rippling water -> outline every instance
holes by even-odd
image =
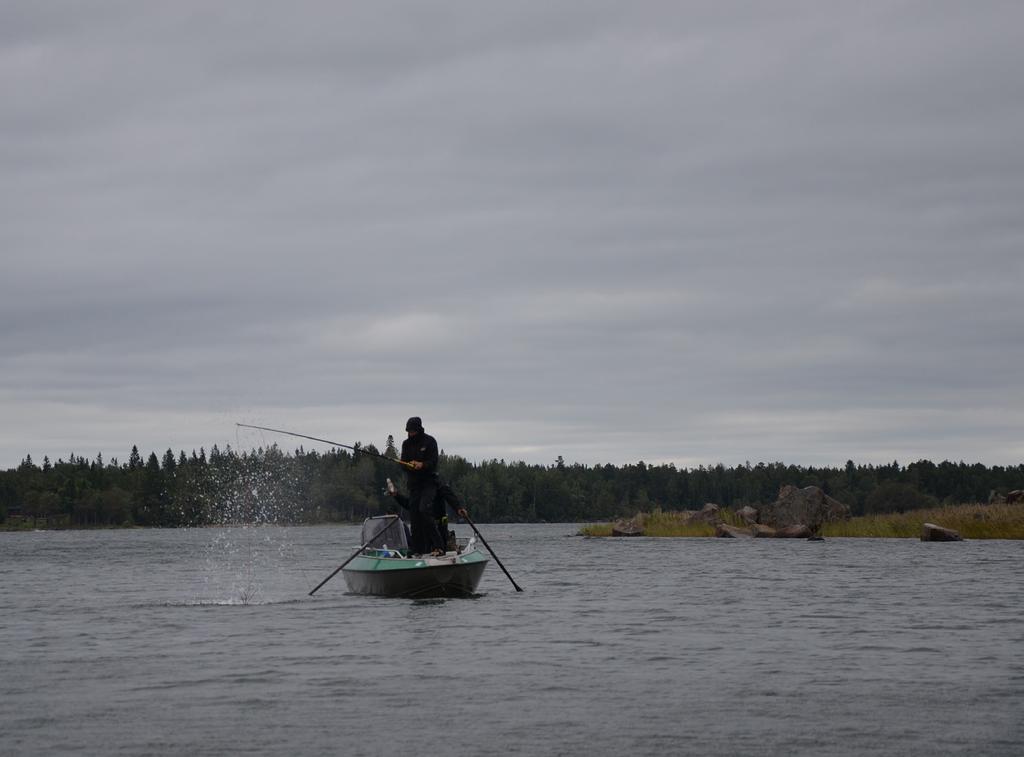
[[[518,594],[492,560],[477,599],[413,601],[348,596],[340,574],[313,598],[305,595],[358,544],[359,528],[343,527],[0,533],[0,754],[165,754],[526,755],[934,755],[1018,755],[1024,751],[1024,543],[1000,541],[937,544],[906,540],[833,539],[823,542],[765,540],[568,538],[576,527],[480,525],[488,541],[525,591]]]

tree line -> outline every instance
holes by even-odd
[[[382,492],[388,476],[402,487],[404,476],[398,464],[377,456],[398,457],[391,436],[382,454],[372,445],[356,445],[353,451],[282,450],[278,445],[246,451],[214,446],[208,451],[151,453],[144,459],[135,446],[126,462],[76,456],[38,464],[28,455],[18,467],[0,472],[0,523],[69,526],[151,526],[170,527],[260,523],[299,524],[354,521],[395,510],[393,501]],[[729,508],[773,502],[781,485],[817,486],[858,514],[900,511],[944,504],[988,501],[991,496],[1024,487],[1024,465],[989,467],[979,463],[918,461],[908,464],[858,465],[849,460],[842,468],[792,465],[781,462],[689,468],[639,463],[620,466],[568,464],[559,456],[550,466],[491,459],[478,463],[442,453],[440,473],[460,495],[474,518],[486,522],[568,522],[609,520],[639,511],[697,509],[709,501]]]

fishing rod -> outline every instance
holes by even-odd
[[[289,431],[242,423],[236,423],[236,426],[277,433],[324,443],[352,450],[356,453],[370,455],[396,463],[412,470],[415,470],[414,466],[410,463],[359,447],[348,445],[325,439],[310,436]]]

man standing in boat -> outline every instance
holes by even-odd
[[[435,475],[436,487],[436,493],[433,505],[433,515],[438,531],[445,543],[445,548],[449,551],[456,551],[455,532],[449,529],[446,505],[452,508],[458,515],[464,518],[469,516],[459,497],[449,484],[440,477]]]
[[[407,483],[409,490],[409,507],[412,535],[411,549],[415,553],[444,553],[445,542],[437,527],[433,514],[433,505],[437,490],[438,447],[435,438],[425,433],[420,417],[410,417],[406,425],[408,438],[402,442],[401,461],[408,464],[406,468]]]
[[[457,545],[454,532],[448,529],[449,521],[447,515],[446,506],[451,507],[460,517],[468,518],[468,513],[464,507],[458,495],[446,481],[435,473],[436,494],[433,503],[433,516],[439,533],[446,542],[445,546],[447,551],[456,551]],[[386,481],[386,493],[395,499],[399,506],[406,510],[410,510],[410,499],[399,492],[389,477]]]

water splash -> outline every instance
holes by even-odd
[[[212,482],[217,499],[210,511],[213,524],[212,536],[205,550],[205,565],[202,602],[240,605],[263,604],[273,600],[267,597],[268,586],[293,559],[293,548],[286,529],[278,526],[295,521],[294,483],[283,478],[277,460],[280,453],[273,450],[235,458],[235,464],[221,469],[218,478]]]

